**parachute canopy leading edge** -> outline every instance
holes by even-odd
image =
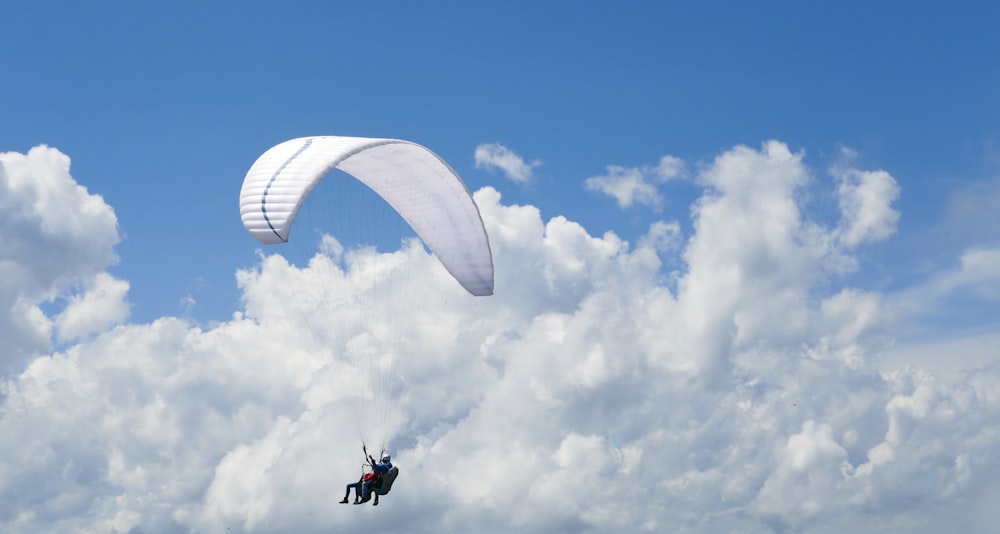
[[[319,181],[335,168],[345,172],[363,183],[384,199],[411,227],[455,279],[472,295],[484,296],[493,294],[494,278],[492,258],[488,238],[478,208],[465,184],[446,162],[423,146],[404,140],[331,136],[295,138],[274,146],[258,158],[247,173],[241,190],[240,207],[243,224],[253,237],[266,245],[288,241],[292,224],[302,204]]]

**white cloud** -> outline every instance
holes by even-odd
[[[1000,248],[977,248],[963,251],[958,259],[958,265],[949,269],[935,274],[915,285],[893,296],[892,305],[901,312],[911,316],[940,317],[945,310],[950,309],[944,304],[954,301],[970,301],[988,305],[1000,302]],[[987,316],[987,321],[994,318]]]
[[[527,164],[519,155],[500,143],[485,143],[477,146],[475,150],[475,168],[498,169],[515,182],[524,183],[531,181],[534,168],[540,166],[542,162],[538,159]]]
[[[640,246],[648,246],[660,252],[670,252],[675,251],[681,246],[681,234],[680,225],[675,221],[668,222],[662,221],[657,221],[650,225],[649,231],[640,241]]]
[[[845,166],[853,156],[853,152],[845,148],[844,155],[845,161],[831,170],[839,184],[839,202],[842,215],[840,239],[848,246],[855,246],[867,242],[876,242],[886,239],[895,233],[900,214],[890,206],[899,195],[899,188],[893,177],[885,171],[863,171]]]
[[[820,514],[841,507],[818,500],[850,479],[852,468],[847,458],[847,452],[838,442],[830,425],[817,423],[810,419],[802,424],[801,432],[791,435],[776,454],[774,470],[764,482],[758,495],[755,504],[761,514],[780,517],[789,522],[802,523]],[[800,498],[788,500],[789,494],[800,494]]]
[[[125,297],[129,288],[128,282],[116,279],[106,273],[98,273],[89,283],[82,294],[71,296],[67,305],[55,318],[59,342],[65,342],[75,340],[106,329],[111,326],[122,322],[128,317],[130,306]]]
[[[1000,302],[1000,248],[988,249],[980,249],[966,250],[960,257],[960,268],[936,279],[934,285],[938,293],[950,293],[960,289],[973,288],[979,298],[996,302]]]
[[[619,208],[626,208],[636,204],[643,204],[659,208],[662,202],[662,198],[655,185],[646,181],[640,169],[615,166],[608,166],[606,175],[588,178],[584,181],[586,189],[603,193],[615,198]]]
[[[38,308],[38,304],[49,300],[84,280],[90,279],[117,260],[112,247],[119,241],[115,213],[102,199],[74,181],[69,172],[70,159],[55,149],[39,145],[25,154],[0,152],[0,240],[3,244],[0,248],[0,375],[19,368],[28,357],[49,351],[51,323]]]
[[[661,158],[659,164],[654,168],[656,178],[661,181],[669,180],[681,176],[684,170],[684,161],[680,158],[670,155],[666,155]]]
[[[618,206],[624,209],[636,204],[647,205],[659,210],[663,200],[656,185],[681,175],[684,167],[683,159],[668,155],[662,157],[658,165],[653,167],[633,168],[612,165],[606,168],[607,174],[585,179],[585,189],[603,193],[616,199]]]
[[[832,230],[811,224],[797,201],[810,176],[802,157],[772,141],[758,150],[740,146],[724,152],[696,178],[705,191],[693,210],[693,232],[681,253],[676,290],[662,286],[664,256],[677,254],[677,226],[657,222],[634,249],[611,232],[599,237],[561,216],[545,221],[533,206],[506,206],[490,187],[475,194],[491,238],[496,266],[496,295],[479,299],[465,295],[434,258],[415,245],[389,255],[340,248],[299,270],[278,256],[262,256],[258,267],[237,274],[245,305],[231,320],[205,329],[173,317],[106,330],[59,353],[39,358],[2,385],[0,525],[15,531],[328,532],[360,528],[422,532],[783,531],[970,531],[992,517],[979,495],[997,495],[1000,435],[1000,367],[988,365],[953,383],[916,368],[877,370],[871,362],[883,345],[885,297],[846,286],[819,300],[814,288],[836,284],[852,248]],[[399,370],[405,377],[393,418],[385,425],[402,475],[378,508],[337,505],[345,484],[358,476],[359,413],[352,399],[372,369]],[[375,293],[402,297],[372,314],[356,303]],[[403,291],[391,290],[360,274],[374,270]],[[406,359],[389,358],[385,349],[404,350]],[[324,304],[337,306],[333,318],[320,312]]]
[[[888,372],[908,366],[924,369],[948,381],[963,380],[965,375],[986,367],[997,359],[997,347],[1000,347],[1000,324],[995,323],[986,327],[988,333],[982,334],[960,332],[963,336],[944,339],[930,339],[908,340],[897,343],[878,356],[875,362],[879,369]]]

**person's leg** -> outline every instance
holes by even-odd
[[[345,495],[343,499],[340,503],[348,503],[348,500],[351,488],[354,487],[357,493],[357,483],[351,483],[346,485],[345,490]]]

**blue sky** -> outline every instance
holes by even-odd
[[[309,134],[369,135],[413,139],[443,155],[474,188],[488,183],[501,189],[507,201],[537,203],[547,216],[563,214],[594,232],[613,230],[627,239],[644,230],[640,214],[625,214],[577,185],[585,178],[603,173],[605,165],[646,166],[668,153],[697,163],[730,146],[782,139],[822,170],[841,145],[853,148],[865,166],[888,169],[904,183],[902,228],[924,233],[943,215],[942,201],[957,184],[988,178],[996,171],[997,73],[989,59],[998,46],[988,27],[996,8],[985,2],[958,9],[920,1],[899,6],[699,3],[631,4],[554,2],[542,4],[390,3],[378,8],[307,2],[277,8],[266,3],[105,3],[97,6],[42,2],[7,10],[2,46],[6,51],[2,143],[5,150],[25,150],[42,142],[72,155],[74,175],[114,206],[125,239],[118,249],[123,261],[114,269],[132,281],[136,319],[176,312],[176,303],[189,292],[198,300],[195,318],[224,319],[233,303],[232,269],[254,259],[232,208],[242,175],[260,152],[283,139]],[[485,142],[502,142],[526,158],[542,160],[531,187],[518,187],[472,167],[472,149]],[[677,186],[666,191],[666,212],[686,211],[692,192]],[[919,249],[904,231],[894,256]]]
[[[9,178],[0,211],[8,225],[0,268],[2,374],[0,449],[28,466],[0,482],[0,524],[30,530],[211,531],[222,524],[252,531],[310,530],[411,517],[420,531],[467,531],[480,510],[503,529],[600,531],[612,523],[586,499],[628,493],[637,468],[656,473],[658,483],[640,487],[675,500],[672,506],[643,501],[616,512],[634,529],[703,530],[974,529],[992,517],[977,498],[1000,493],[987,474],[998,472],[997,337],[1000,322],[1000,67],[999,6],[991,2],[378,2],[42,2],[5,6],[0,13],[0,169]],[[279,496],[341,488],[307,476],[325,464],[302,450],[333,457],[352,450],[338,432],[337,372],[298,337],[298,305],[278,305],[272,273],[294,278],[244,231],[237,202],[243,177],[260,153],[280,142],[305,135],[388,137],[420,142],[448,161],[475,194],[493,243],[498,276],[494,300],[425,310],[429,317],[467,319],[454,345],[432,326],[412,334],[429,357],[411,365],[412,394],[400,409],[410,423],[395,438],[413,474],[412,494],[402,486],[396,510],[380,516],[333,516],[313,497],[289,504]],[[465,452],[486,481],[452,494],[454,506],[422,503],[416,485],[450,483],[431,474]],[[37,433],[59,453],[35,456],[23,430],[30,421],[46,421]],[[81,476],[42,488],[29,480],[80,465]],[[508,471],[505,457],[553,474],[539,482]],[[276,347],[290,338],[286,366],[251,351]],[[527,172],[480,157],[483,149],[505,152]],[[78,449],[60,431],[102,429]],[[538,507],[518,508],[516,487],[530,486]],[[649,197],[612,195],[630,183],[643,185]],[[404,260],[420,273],[428,266],[417,253]],[[164,481],[180,479],[183,489],[158,491]],[[969,520],[943,513],[959,504]],[[43,201],[31,212],[31,186]],[[920,483],[912,494],[893,489]]]

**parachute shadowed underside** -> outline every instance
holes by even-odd
[[[241,190],[240,203],[241,216],[245,227],[256,239],[265,244],[287,242],[293,221],[304,201],[320,180],[335,168],[345,172],[363,183],[384,199],[410,226],[456,280],[470,293],[477,296],[492,295],[494,286],[493,262],[487,235],[478,209],[468,189],[451,167],[429,149],[404,140],[329,136],[295,138],[276,145],[260,156],[247,173]]]

